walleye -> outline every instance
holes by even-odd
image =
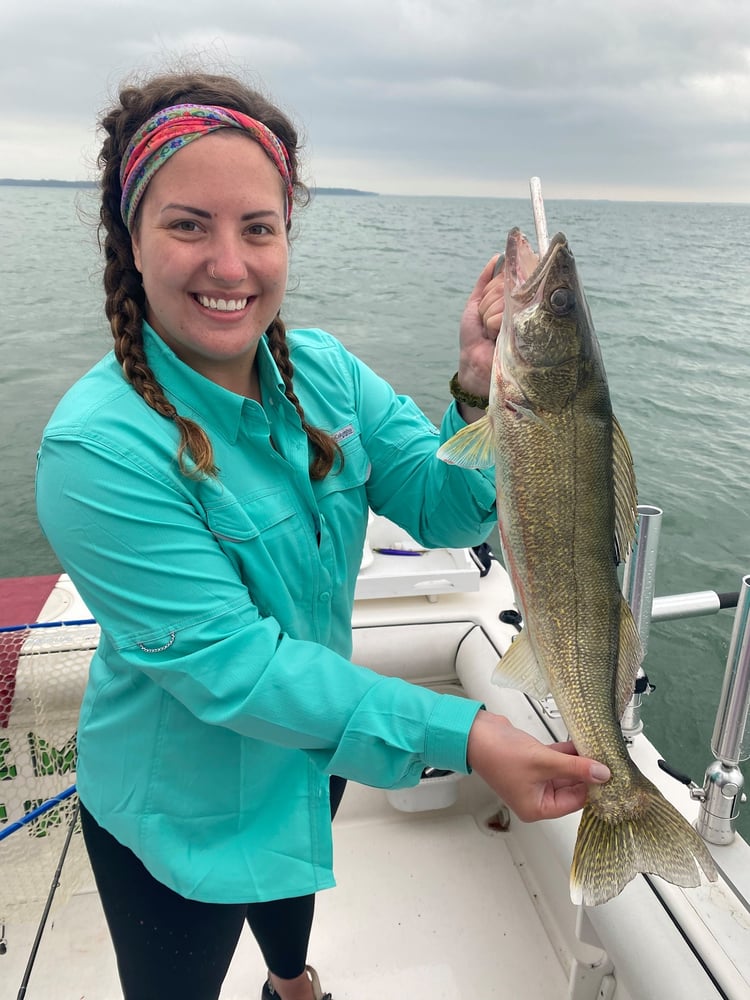
[[[468,467],[495,467],[499,529],[504,557],[525,626],[497,667],[493,680],[543,699],[551,691],[578,752],[607,764],[612,776],[605,785],[591,788],[580,822],[571,869],[572,902],[594,906],[616,896],[637,873],[652,873],[683,887],[700,885],[702,870],[710,881],[718,878],[711,855],[694,829],[632,762],[618,722],[633,692],[642,650],[634,619],[620,589],[616,568],[635,540],[636,488],[631,451],[613,412],[600,351],[572,253],[563,234],[557,234],[540,262],[518,228],[508,234],[504,265],[505,309],[494,357],[489,407],[485,417],[461,430],[437,452],[447,462]]]

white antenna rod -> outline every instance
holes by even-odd
[[[543,200],[541,190],[541,182],[539,177],[532,177],[529,182],[531,197],[533,215],[537,239],[539,255],[541,257],[546,253],[549,245],[549,241]]]

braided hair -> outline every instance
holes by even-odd
[[[177,426],[180,436],[177,458],[181,470],[186,476],[217,475],[210,438],[198,423],[179,414],[148,365],[143,345],[142,326],[147,308],[140,274],[135,266],[131,238],[120,214],[121,185],[120,178],[121,162],[130,141],[140,126],[160,109],[184,103],[218,105],[242,112],[266,125],[282,142],[289,155],[295,203],[306,204],[310,194],[298,175],[298,132],[286,115],[261,94],[243,85],[233,77],[200,73],[177,73],[155,76],[141,86],[127,85],[119,93],[119,104],[104,113],[100,123],[105,135],[97,162],[102,170],[99,236],[105,259],[104,279],[105,309],[114,340],[114,351],[124,375],[148,406]],[[282,377],[286,396],[295,407],[311,446],[310,478],[322,479],[330,472],[337,457],[342,461],[341,449],[328,432],[309,425],[293,388],[294,369],[289,354],[285,326],[277,314],[266,332],[269,348]]]

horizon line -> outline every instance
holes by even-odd
[[[607,196],[587,197],[575,196],[545,196],[545,202],[564,201],[618,202],[622,203],[706,205],[746,206],[750,204],[750,198],[746,201],[734,200],[701,199]],[[375,197],[416,198],[449,198],[528,201],[527,197],[511,195],[437,194],[408,194],[386,193],[343,186],[318,186],[312,185],[308,188],[313,195],[317,193]],[[88,180],[67,180],[52,178],[6,178],[0,178],[0,187],[16,186],[76,188],[97,188],[100,182]]]

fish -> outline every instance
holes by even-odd
[[[631,450],[613,411],[601,352],[572,251],[563,232],[555,235],[541,261],[519,228],[508,233],[504,258],[499,259],[505,282],[505,311],[495,347],[488,408],[484,417],[462,429],[438,450],[439,459],[468,468],[495,468],[498,526],[504,561],[524,625],[495,670],[492,682],[519,689],[540,700],[552,695],[578,753],[607,764],[612,776],[604,785],[591,787],[582,811],[570,871],[570,893],[573,903],[594,906],[614,898],[639,873],[655,874],[678,886],[694,887],[718,877],[711,854],[694,828],[632,761],[619,722],[632,695],[643,652],[635,620],[621,590],[617,569],[634,544],[637,521],[637,489]]]

